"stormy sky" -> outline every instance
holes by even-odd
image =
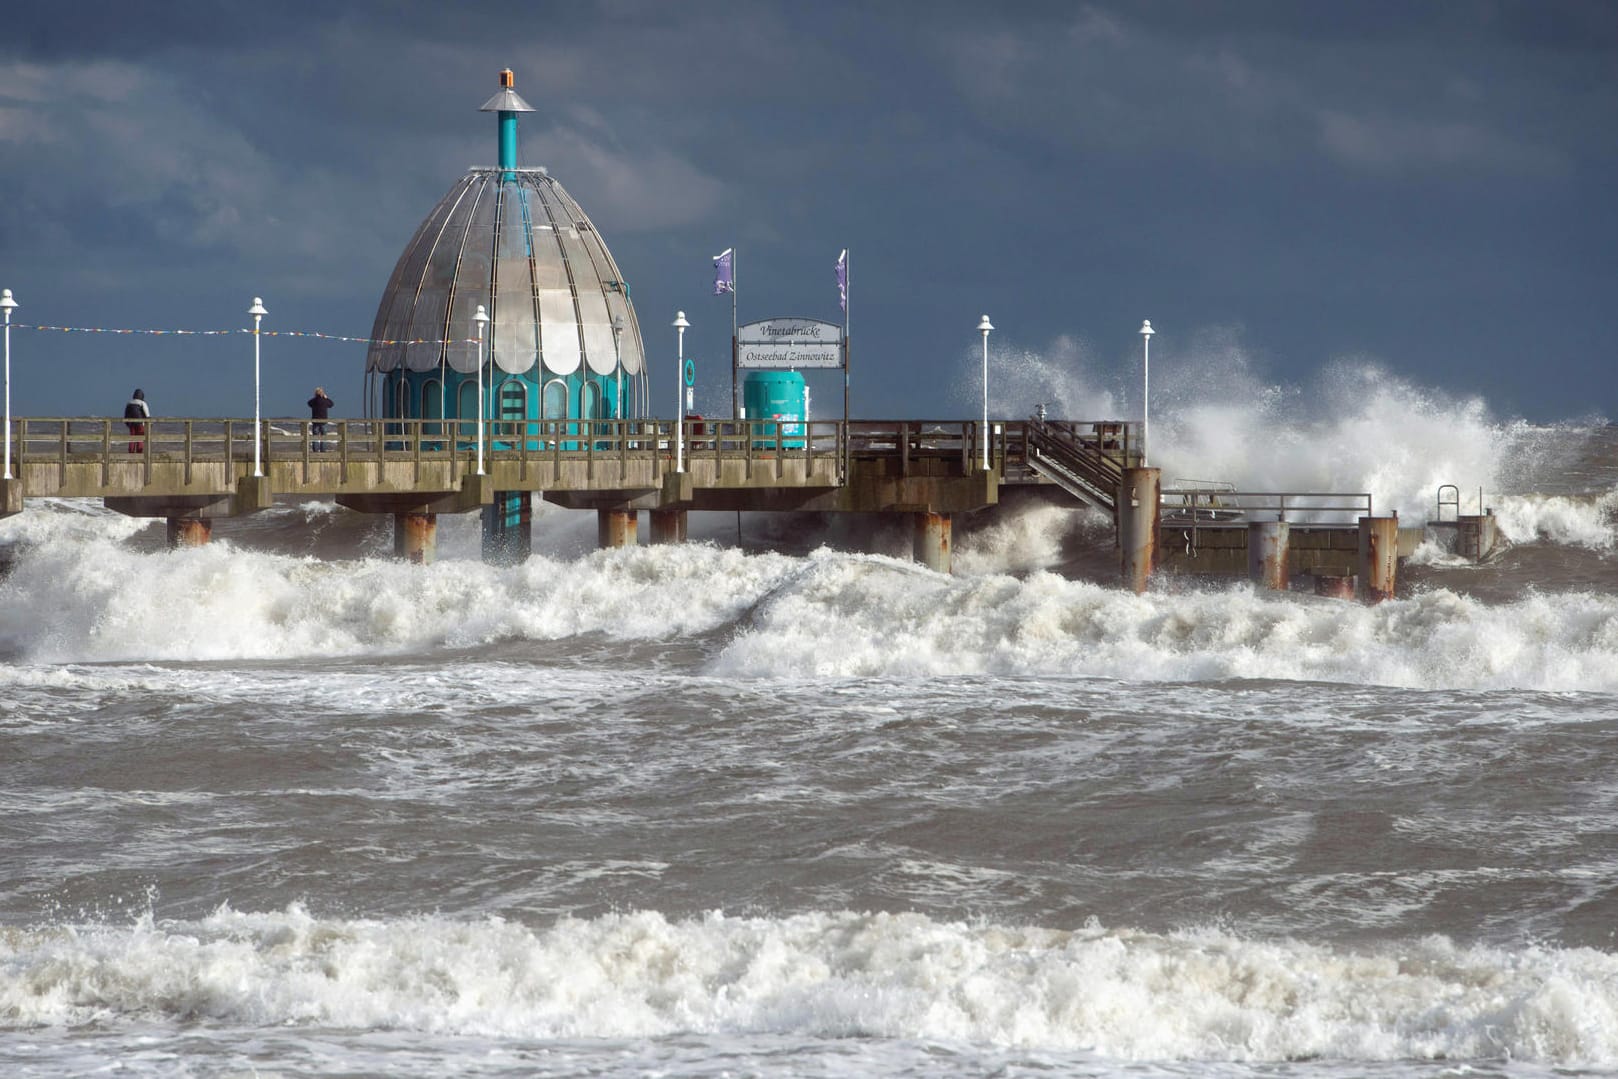
[[[495,118],[477,111],[508,65],[535,113],[522,116],[521,164],[547,166],[592,217],[629,281],[654,373],[654,401],[673,400],[675,310],[688,313],[687,353],[700,363],[699,409],[715,415],[729,408],[729,301],[712,296],[712,255],[736,247],[741,320],[794,314],[839,319],[832,263],[851,249],[852,396],[855,418],[964,418],[977,412],[980,314],[992,316],[993,411],[1019,417],[1043,400],[1079,419],[1139,411],[1140,320],[1151,318],[1153,394],[1227,393],[1226,382],[1287,388],[1300,403],[1345,372],[1539,421],[1618,414],[1618,365],[1609,324],[1618,287],[1618,6],[1604,0],[1332,2],[852,3],[818,2],[237,3],[225,1],[10,3],[0,24],[0,284],[16,292],[18,323],[123,328],[241,328],[254,295],[270,309],[264,328],[366,336],[391,268],[422,217],[467,167],[495,163]],[[246,337],[160,338],[12,331],[13,412],[20,415],[117,415],[132,386],[143,386],[158,415],[252,415],[252,351]],[[273,337],[264,341],[264,413],[298,416],[313,384],[324,382],[344,416],[360,415],[365,346]],[[816,412],[841,413],[841,385],[816,375]]]

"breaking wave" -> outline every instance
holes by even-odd
[[[532,927],[498,919],[468,922],[433,915],[389,921],[321,919],[296,904],[281,912],[243,913],[224,907],[200,921],[72,925],[0,930],[0,1027],[203,1023],[431,1032],[436,1035],[560,1038],[645,1038],[683,1033],[837,1038],[866,1036],[1088,1051],[1114,1059],[1266,1062],[1297,1060],[1518,1060],[1563,1066],[1618,1067],[1618,958],[1592,949],[1467,947],[1438,936],[1356,951],[1291,940],[1257,941],[1214,929],[1158,934],[1091,926],[1075,931],[938,921],[919,914],[809,913],[780,918],[709,915],[688,921],[632,912]]]

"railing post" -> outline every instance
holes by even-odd
[[[519,439],[519,482],[526,482],[528,471],[527,467],[528,461],[529,425],[527,419],[525,405],[525,414],[520,427],[521,435]]]
[[[184,469],[185,485],[190,486],[192,482],[193,438],[193,421],[189,419],[185,420],[184,438]]]
[[[338,434],[340,446],[340,483],[346,485],[349,473],[348,465],[349,461],[349,421],[343,419],[339,424]]]

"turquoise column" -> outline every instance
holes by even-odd
[[[499,156],[498,165],[503,170],[513,170],[517,168],[517,113],[510,111],[500,111],[498,115],[499,133]],[[508,172],[502,178],[508,181],[515,178]]]

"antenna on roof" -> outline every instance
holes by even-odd
[[[517,113],[536,111],[514,91],[514,73],[508,68],[501,71],[499,77],[500,91],[481,106],[480,111],[494,111],[498,113],[499,151],[498,167],[503,170],[517,169]],[[503,179],[512,179],[509,174]]]

